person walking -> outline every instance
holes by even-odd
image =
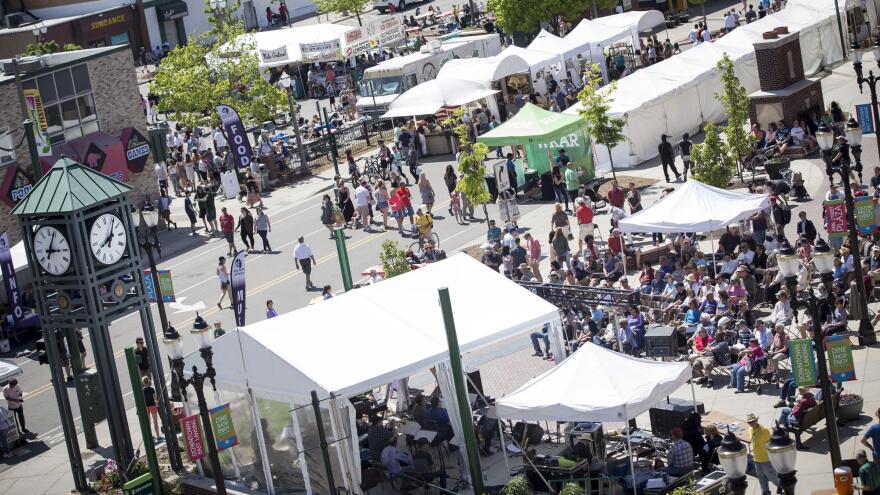
[[[690,139],[689,133],[684,133],[678,144],[679,151],[683,164],[683,177],[684,181],[687,181],[687,175],[691,165],[691,152],[693,144]]]
[[[405,160],[408,166],[409,171],[413,178],[413,182],[417,182],[419,174],[418,169],[418,155],[413,144],[411,142],[405,150],[406,154]]]
[[[355,207],[357,211],[359,221],[363,230],[369,232],[372,221],[370,213],[370,204],[372,197],[372,193],[368,187],[365,179],[361,179],[359,186],[354,190],[355,200]]]
[[[448,192],[451,198],[457,186],[458,178],[454,170],[454,168],[451,164],[446,167],[444,174],[444,182],[447,188]],[[451,203],[448,210],[450,215],[454,214],[453,213]]]
[[[237,248],[234,241],[235,221],[231,214],[228,213],[226,208],[224,206],[221,210],[221,214],[219,220],[221,230],[228,245],[228,256],[234,256],[237,252]]]
[[[425,172],[420,172],[418,179],[418,185],[422,202],[425,206],[427,214],[432,215],[432,209],[435,198],[434,190]]]
[[[190,222],[191,232],[193,236],[197,236],[196,229],[197,220],[197,216],[193,202],[189,191],[184,192],[184,209],[187,216]]]
[[[6,401],[9,411],[12,412],[16,419],[17,427],[20,433],[25,434],[30,434],[30,432],[26,427],[26,423],[23,408],[23,393],[18,383],[17,379],[12,378],[3,390],[3,396]]]
[[[860,440],[860,443],[872,451],[874,462],[880,462],[880,407],[875,412],[875,417],[877,418],[877,422],[869,427],[865,432]]]
[[[254,231],[255,223],[254,218],[247,207],[243,207],[236,226],[235,229],[236,231],[240,230],[240,236],[248,252],[255,250]]]
[[[278,316],[278,312],[275,309],[273,299],[272,301],[271,299],[266,301],[266,318],[269,319],[273,318]]]
[[[154,171],[156,176],[159,188],[160,194],[167,194],[168,188],[168,170],[166,165],[161,162],[157,162],[154,167]]]
[[[156,398],[156,391],[152,385],[151,377],[145,375],[142,379],[142,391],[144,398],[146,411],[152,422],[153,431],[155,438],[159,439],[161,438],[158,417],[158,410]]]
[[[334,206],[329,195],[325,194],[322,199],[321,210],[321,222],[328,230],[330,235],[330,239],[334,239],[334,229],[335,225],[334,212]]]
[[[226,259],[225,257],[221,256],[218,261],[218,265],[215,272],[218,278],[219,284],[220,282],[221,295],[217,305],[219,309],[223,309],[222,305],[224,298],[228,295],[231,303],[232,298],[231,291],[231,285],[228,271],[225,265]]]
[[[271,224],[269,218],[265,213],[262,207],[257,207],[256,209],[255,228],[257,233],[261,239],[263,248],[263,252],[267,253],[271,252],[271,247],[267,237],[268,232],[271,232]]]
[[[134,350],[138,366],[139,373],[141,378],[146,377],[150,375],[150,360],[149,349],[145,346],[143,337],[136,337],[136,345]]]
[[[304,237],[300,236],[298,239],[298,243],[294,250],[295,265],[297,269],[301,269],[306,278],[306,290],[308,290],[315,287],[310,277],[312,266],[317,264],[314,254],[310,246],[304,242]]]
[[[751,413],[747,415],[746,421],[749,427],[748,433],[757,477],[761,488],[761,495],[771,495],[769,484],[771,482],[779,488],[778,475],[770,462],[767,447],[771,434],[769,430],[760,424],[756,415]]]
[[[671,143],[667,142],[668,136],[665,134],[661,134],[661,142],[658,146],[658,150],[660,157],[666,182],[670,183],[669,172],[670,168],[678,181],[680,179],[680,175],[674,164],[674,152]]]
[[[383,230],[387,231],[389,228],[388,223],[389,201],[390,195],[383,179],[379,179],[376,184],[375,191],[376,209],[382,214],[383,226]]]

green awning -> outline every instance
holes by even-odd
[[[125,194],[132,190],[131,187],[90,168],[79,164],[67,158],[61,158],[37,183],[26,197],[19,202],[12,212],[15,215],[34,215],[68,213],[84,209]]]
[[[547,111],[531,103],[527,104],[513,117],[498,127],[478,137],[477,141],[492,146],[539,144],[550,144],[562,135],[569,134],[584,127],[586,123],[580,116]]]

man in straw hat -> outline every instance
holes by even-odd
[[[769,456],[767,448],[771,433],[768,429],[759,424],[758,418],[755,414],[751,413],[746,416],[746,421],[749,427],[748,433],[757,477],[761,488],[761,495],[771,495],[769,484],[771,482],[779,488],[778,476],[772,465],[769,461]]]

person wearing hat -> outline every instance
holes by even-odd
[[[519,279],[522,281],[528,282],[535,281],[535,278],[531,268],[527,263],[521,263],[518,265]]]
[[[779,488],[778,475],[769,460],[769,456],[767,446],[772,433],[758,422],[759,418],[755,414],[751,413],[746,416],[746,421],[749,427],[748,432],[748,438],[752,451],[756,474],[761,488],[761,495],[771,495],[769,483],[771,482]]]
[[[499,253],[490,245],[484,246],[484,252],[481,259],[482,263],[496,271],[498,271],[500,266],[502,263],[502,259]]]
[[[869,460],[865,450],[859,450],[856,455],[856,460],[859,465],[857,475],[859,479],[859,483],[862,487],[861,492],[864,495],[880,495],[880,464],[875,458],[873,461]]]
[[[779,423],[786,426],[796,426],[807,412],[811,408],[817,404],[816,398],[807,387],[799,387],[798,391],[800,398],[794,408],[784,407],[780,410]]]
[[[832,159],[832,167],[839,167],[844,164],[848,164],[851,163],[850,156],[850,146],[845,136],[841,135],[837,137],[838,149],[837,153]]]

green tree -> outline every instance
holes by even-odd
[[[401,249],[397,241],[387,240],[381,244],[382,250],[380,254],[380,259],[384,273],[384,278],[387,279],[410,271],[411,267],[409,262],[405,256],[405,251]]]
[[[486,204],[490,201],[491,197],[485,185],[485,178],[486,172],[483,160],[488,152],[488,147],[482,143],[470,143],[467,125],[462,122],[464,108],[459,108],[449,117],[443,121],[443,125],[449,126],[458,138],[460,151],[459,166],[460,179],[455,189],[465,195],[470,203],[476,205],[482,205],[486,221],[487,229],[489,219]]]
[[[218,14],[210,19],[215,28],[204,34],[191,37],[186,45],[176,47],[162,61],[150,86],[150,91],[159,97],[159,111],[170,114],[169,119],[188,126],[215,125],[220,122],[216,112],[217,105],[225,104],[234,107],[246,123],[255,124],[274,118],[278,109],[286,103],[286,95],[283,90],[271,84],[263,77],[253,41],[244,35],[244,22],[226,14],[224,9],[220,12],[208,9],[210,13]]]
[[[329,13],[339,13],[343,15],[347,15],[352,12],[356,15],[359,26],[362,25],[361,15],[367,11],[367,4],[365,0],[315,0],[315,3],[319,12],[324,14]]]
[[[739,173],[740,182],[742,181],[743,161],[751,152],[754,138],[746,127],[749,120],[749,102],[748,93],[735,73],[733,62],[725,52],[716,65],[719,71],[722,84],[722,93],[715,93],[715,97],[722,102],[728,117],[724,131],[726,151],[730,154]]]
[[[691,154],[693,162],[692,169],[693,177],[697,180],[716,187],[725,188],[733,175],[735,163],[720,135],[719,127],[711,120],[705,126],[703,143],[693,145]]]
[[[213,40],[219,45],[223,44],[246,32],[243,19],[236,16],[236,12],[240,9],[241,5],[240,0],[227,0],[225,7],[212,8],[209,0],[205,0],[205,5],[204,12],[211,27],[206,33],[209,38]]]
[[[65,43],[63,46],[59,46],[57,42],[53,40],[46,40],[44,41],[40,41],[36,43],[29,43],[26,47],[24,55],[31,56],[42,54],[48,54],[60,52],[65,52],[83,49],[80,46],[72,43]]]
[[[597,64],[592,64],[588,70],[589,82],[583,88],[578,95],[582,107],[579,111],[581,117],[585,120],[588,133],[593,142],[607,147],[613,177],[616,181],[616,172],[614,168],[612,153],[612,148],[626,139],[622,132],[626,124],[626,117],[612,117],[608,115],[613,99],[610,95],[616,90],[616,82],[612,82],[604,87],[600,88],[602,81],[601,70]]]
[[[511,33],[518,31],[525,32],[534,32],[539,30],[542,20],[550,23],[554,33],[558,35],[560,20],[572,22],[579,21],[592,4],[591,0],[547,0],[543,1],[527,0],[487,0],[487,10],[495,14],[496,21],[506,32]],[[600,7],[609,4],[610,0],[595,0]]]

